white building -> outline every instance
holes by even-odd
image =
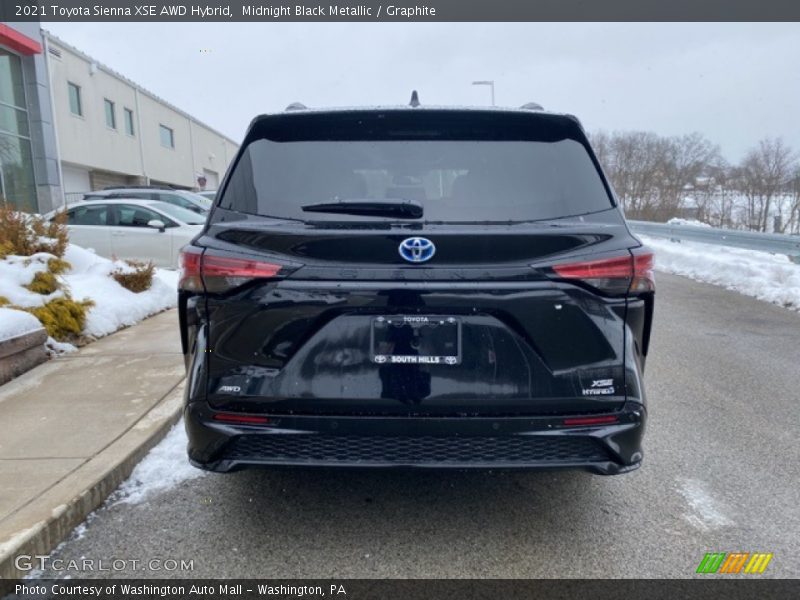
[[[14,119],[0,119],[0,150],[6,147],[8,151],[0,152],[0,195],[25,210],[47,211],[62,203],[79,199],[83,193],[114,185],[166,185],[186,189],[215,189],[239,147],[236,142],[217,131],[32,23],[0,23],[0,83],[15,84],[14,93],[0,96],[0,109],[15,112]],[[23,123],[12,130],[6,130],[4,123]]]
[[[68,195],[102,188],[111,185],[132,185],[161,184],[190,189],[215,189],[239,146],[235,142],[52,35],[44,31],[45,45],[47,49],[64,192]]]

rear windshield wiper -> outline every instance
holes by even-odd
[[[385,199],[381,200],[369,199],[344,199],[331,202],[326,202],[307,205],[301,207],[304,212],[336,213],[372,216],[385,216],[416,219],[423,217],[423,206],[416,201],[405,199]]]

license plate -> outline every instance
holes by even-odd
[[[371,355],[373,363],[382,364],[439,365],[456,365],[461,363],[461,320],[451,316],[392,315],[375,317],[372,322],[371,335]]]

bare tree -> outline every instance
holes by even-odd
[[[633,218],[662,221],[682,214],[686,197],[692,195],[696,218],[717,226],[746,228],[759,231],[800,232],[800,167],[797,154],[780,138],[765,138],[752,148],[738,165],[730,166],[721,155],[719,148],[699,133],[670,137],[661,137],[654,133],[641,131],[608,133],[601,131],[592,135],[592,142],[598,157],[628,215]]]
[[[683,200],[684,190],[688,187],[693,188],[697,187],[700,176],[707,172],[709,165],[718,161],[720,157],[719,149],[698,132],[691,134],[669,138],[666,142],[660,181],[660,212],[667,215],[672,214],[677,214]]]
[[[654,133],[646,132],[613,133],[609,143],[609,150],[612,181],[626,209],[627,213],[636,218],[650,219],[655,218],[659,204],[659,183],[666,150],[666,142]]]
[[[719,158],[719,150],[701,135],[697,133],[679,137],[665,138],[651,132],[630,132],[598,133],[593,136],[592,141],[598,156],[628,214],[633,217],[653,220],[664,219],[677,215],[681,204],[684,188],[694,184],[709,162]]]
[[[787,193],[789,200],[788,213],[788,217],[783,227],[783,233],[800,234],[800,165],[795,166],[793,175],[787,186]]]
[[[741,190],[748,201],[745,214],[746,224],[749,229],[763,232],[768,230],[768,221],[772,211],[774,201],[787,187],[796,164],[796,156],[792,149],[780,138],[764,138],[752,149],[747,153],[740,166],[741,178]],[[782,205],[779,209],[779,217],[782,210]],[[781,223],[780,230],[785,227]]]

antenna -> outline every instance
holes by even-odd
[[[539,104],[534,102],[529,102],[519,107],[522,109],[540,111],[544,111],[543,107]]]
[[[299,102],[293,102],[287,106],[285,110],[287,111],[304,110],[308,108],[303,104]]]
[[[412,107],[417,107],[421,104],[420,103],[417,90],[413,90],[409,104]]]

